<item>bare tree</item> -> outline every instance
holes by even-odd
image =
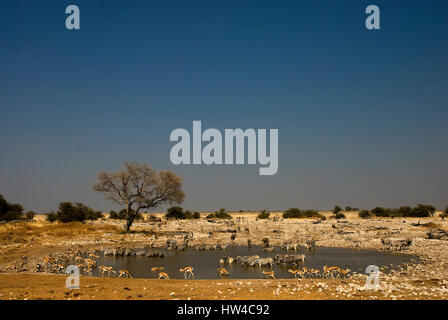
[[[95,191],[104,193],[106,199],[110,200],[124,207],[126,211],[126,231],[129,231],[132,224],[139,214],[139,210],[155,208],[165,203],[174,204],[179,204],[183,202],[185,195],[182,189],[182,179],[174,173],[170,171],[163,171],[157,172],[149,166],[145,164],[127,162],[124,164],[125,169],[115,173],[100,172],[97,177],[98,181],[92,186]]]

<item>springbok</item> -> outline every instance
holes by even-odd
[[[187,275],[188,273],[188,278],[190,278],[190,275],[194,280],[194,277],[193,268],[188,266],[189,267],[181,268],[180,267],[179,271],[184,273],[184,278],[187,279]]]
[[[53,264],[55,263],[54,259],[50,256],[46,256],[45,258],[44,256],[44,263],[49,264]]]
[[[314,275],[316,277],[320,277],[320,273],[319,269],[317,269],[311,268],[310,271],[310,275],[312,276]]]
[[[268,271],[270,272],[262,271],[263,274],[266,275],[266,278],[270,278],[275,279],[275,276],[274,271]]]
[[[289,269],[288,271],[289,273],[293,273],[295,278],[297,278],[297,275],[301,276],[302,280],[304,278],[304,274],[300,269],[296,270]]]
[[[113,269],[112,267],[103,266],[99,266],[99,273],[100,271],[103,277],[105,272],[106,273],[107,272],[110,276],[110,273],[116,274],[116,273]]]
[[[217,269],[219,275],[221,278],[226,277],[226,279],[229,275],[229,273],[225,268],[221,267],[219,269],[218,267],[218,271]]]
[[[336,266],[331,267],[327,267],[325,264],[323,267],[323,275],[325,278],[332,277],[333,277],[335,272],[337,272],[340,276],[341,270],[341,268]]]
[[[59,272],[63,271],[65,268],[65,266],[61,264],[57,264],[56,267],[56,271]]]
[[[99,258],[99,256],[93,253],[89,253],[89,258],[95,259]]]
[[[87,258],[89,259],[85,259],[84,262],[87,266],[94,266],[94,267],[96,266],[96,262],[94,260]]]
[[[159,279],[169,279],[169,275],[165,272],[159,272]]]
[[[8,272],[16,271],[17,269],[15,265],[13,264],[9,264],[11,265],[6,266],[6,269],[4,269]]]
[[[128,278],[132,278],[132,276],[129,271],[125,270],[119,270],[119,274],[118,277],[120,278],[122,276],[126,276]]]
[[[84,258],[80,257],[82,256],[77,255],[75,256],[74,257],[75,262],[77,262],[80,261],[78,262],[84,261]]]
[[[303,276],[306,276],[308,274],[311,278],[311,268],[303,267]]]
[[[164,269],[164,267],[162,266],[160,267],[152,267],[151,270],[153,272],[163,271]]]
[[[351,271],[351,270],[347,268],[345,269],[341,269],[340,273],[342,277],[348,277]]]

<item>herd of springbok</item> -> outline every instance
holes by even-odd
[[[295,265],[296,269],[288,269],[288,272],[294,275],[294,278],[299,278],[303,279],[307,278],[345,278],[349,277],[351,271],[347,268],[344,269],[338,266],[330,266],[324,265],[322,271],[318,269],[305,267],[306,256],[303,254],[278,254],[274,257],[261,258],[257,255],[232,257],[230,256],[225,256],[220,259],[218,263],[217,273],[220,278],[229,278],[230,272],[222,265],[238,263],[242,266],[255,267],[265,267],[272,268],[268,271],[264,270],[259,271],[268,278],[276,279],[275,273],[273,269],[274,264]],[[114,276],[132,278],[132,274],[126,270],[114,270],[113,266],[98,265],[95,260],[100,256],[90,251],[87,258],[82,257],[80,252],[71,252],[68,256],[67,261],[63,261],[57,260],[51,255],[44,257],[43,264],[47,266],[51,266],[51,269],[61,273],[66,269],[67,265],[75,263],[82,272],[87,275],[91,275],[98,267],[98,272],[102,277],[107,276]],[[150,270],[154,273],[158,273],[158,279],[171,279],[163,266],[153,266]],[[190,266],[180,267],[179,272],[183,273],[185,279],[195,279],[194,267]],[[297,250],[298,248],[293,244],[284,244],[286,250]],[[10,271],[15,271],[16,266],[12,265],[6,268]]]

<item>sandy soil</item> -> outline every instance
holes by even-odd
[[[245,213],[233,213],[234,220],[209,223],[204,219],[197,221],[186,220],[157,223],[142,221],[134,224],[133,233],[122,234],[122,222],[106,220],[79,224],[50,224],[37,217],[35,222],[8,223],[0,226],[0,271],[0,299],[235,299],[448,299],[448,241],[427,238],[427,231],[435,227],[448,230],[448,222],[437,217],[421,219],[359,219],[356,213],[346,213],[347,219],[338,221],[331,219],[318,223],[311,219],[267,220],[256,220],[257,212]],[[137,248],[149,245],[163,246],[168,238],[181,241],[182,236],[175,233],[182,231],[193,232],[194,238],[191,244],[227,244],[231,242],[229,230],[237,230],[235,245],[246,245],[249,237],[254,244],[260,244],[263,237],[269,237],[271,245],[279,246],[285,241],[304,242],[310,239],[317,239],[317,246],[334,247],[365,248],[383,250],[388,249],[381,244],[381,238],[403,239],[408,238],[413,240],[412,244],[405,252],[419,256],[421,262],[403,266],[398,271],[381,275],[381,288],[375,291],[364,288],[366,275],[356,274],[347,279],[310,279],[300,280],[290,279],[268,280],[176,280],[132,279],[81,277],[81,290],[68,291],[65,287],[65,275],[60,275],[34,272],[32,266],[50,254],[63,254],[74,249],[86,252],[121,246]],[[5,267],[13,263],[18,269],[7,273]]]

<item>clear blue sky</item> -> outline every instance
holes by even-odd
[[[44,212],[55,209],[60,201],[82,202],[103,211],[114,207],[91,189],[98,170],[117,171],[126,160],[148,163],[156,169],[171,169],[183,177],[187,197],[184,206],[194,210],[225,208],[232,209],[284,209],[290,207],[325,209],[337,204],[368,208],[378,205],[389,207],[429,203],[441,208],[448,204],[448,32],[448,1],[227,1],[74,1],[10,1],[0,3],[0,191],[9,201],[21,203],[28,209]],[[169,161],[170,133],[175,128],[191,128],[192,120],[200,120],[208,128],[279,128],[279,172],[274,176],[258,176],[258,166],[174,166]],[[381,30],[369,31],[364,27],[365,7],[374,3],[381,8]],[[65,6],[77,4],[81,11],[81,31],[65,30]]]

